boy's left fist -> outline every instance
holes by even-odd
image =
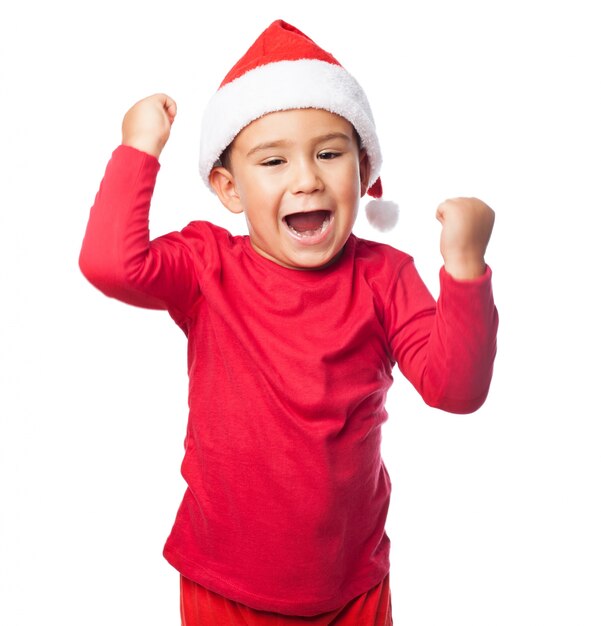
[[[436,216],[442,225],[440,248],[445,264],[445,270],[455,278],[466,280],[475,278],[483,274],[486,268],[484,256],[493,228],[495,216],[494,211],[482,201],[476,198],[454,198],[442,202],[437,209]]]

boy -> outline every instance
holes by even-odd
[[[181,574],[182,624],[390,624],[389,541],[384,531],[390,493],[389,479],[380,455],[381,424],[387,419],[384,404],[395,362],[430,405],[458,413],[477,410],[487,395],[494,360],[497,318],[484,254],[495,217],[491,209],[475,198],[443,202],[436,213],[443,226],[440,248],[444,259],[438,304],[433,301],[408,256],[392,248],[357,238],[351,233],[362,194],[381,195],[379,145],[366,95],[336,60],[295,28],[279,20],[269,27],[229,73],[207,108],[203,123],[200,170],[205,181],[230,211],[245,214],[250,235],[238,238],[206,222],[193,222],[185,230],[148,241],[148,212],[161,154],[177,111],[173,99],[159,94],[138,102],[123,118],[123,144],[113,154],[90,216],[80,260],[82,271],[102,292],[134,305],[167,310],[189,338],[190,411],[182,471],[188,487],[163,554]]]

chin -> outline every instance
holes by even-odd
[[[329,266],[337,260],[342,252],[341,250],[334,253],[321,255],[313,254],[301,255],[293,260],[291,259],[290,267],[301,270],[318,270]]]

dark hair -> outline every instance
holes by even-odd
[[[229,170],[231,169],[231,162],[230,158],[231,146],[231,142],[225,149],[220,156],[217,164]]]

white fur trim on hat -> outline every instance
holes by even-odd
[[[302,59],[290,61],[281,61],[259,66],[220,88],[209,101],[202,123],[199,170],[204,182],[210,189],[209,174],[221,155],[241,130],[254,120],[270,112],[303,108],[319,108],[338,114],[348,120],[355,128],[368,155],[371,168],[369,185],[373,184],[378,177],[382,162],[382,158],[372,113],[366,96],[360,85],[343,67],[319,60]]]

